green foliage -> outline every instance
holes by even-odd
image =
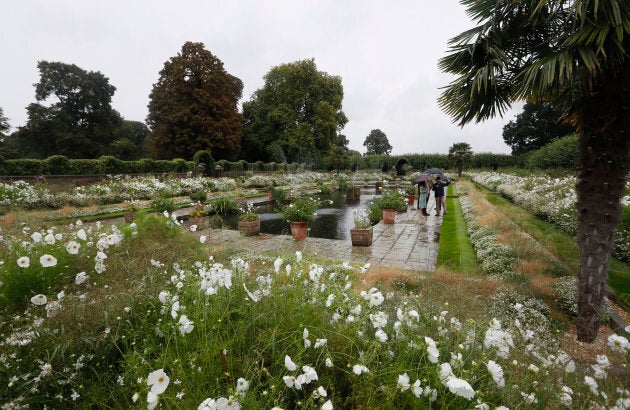
[[[380,197],[370,202],[369,207],[368,205],[367,211],[368,217],[372,225],[374,225],[383,219],[381,201]]]
[[[207,199],[207,192],[204,190],[198,190],[189,194],[190,199],[195,202],[205,202]]]
[[[317,163],[330,154],[337,140],[337,131],[342,129],[348,121],[342,110],[343,90],[341,78],[318,71],[314,59],[298,61],[274,67],[264,77],[265,85],[256,91],[248,102],[243,103],[243,111],[246,121],[243,131],[242,154],[249,161],[302,162]]]
[[[554,106],[553,102],[545,101],[537,103],[528,100],[525,104],[521,113],[517,115],[515,121],[511,121],[503,127],[503,138],[506,144],[512,148],[512,155],[521,155],[540,148],[559,138],[575,132],[575,128],[565,122],[562,112]]]
[[[151,131],[149,138],[152,153],[155,158],[168,159],[175,157],[190,158],[199,150],[210,150],[216,158],[232,158],[240,149],[240,139],[242,131],[243,117],[238,111],[238,102],[242,96],[243,84],[241,80],[226,72],[221,61],[204,47],[202,43],[186,42],[178,55],[165,62],[159,78],[151,91],[147,121]]]
[[[275,187],[272,190],[272,198],[276,203],[280,204],[284,203],[288,195],[286,190],[281,188]]]
[[[398,209],[404,207],[406,204],[406,198],[396,189],[388,189],[383,192],[382,198],[380,200],[380,205],[381,209]]]
[[[151,206],[155,211],[162,212],[166,211],[172,213],[176,208],[175,202],[172,197],[164,196],[159,196],[151,199]]]
[[[95,158],[108,152],[110,144],[123,123],[121,115],[111,108],[111,100],[116,88],[109,84],[109,79],[99,72],[88,72],[75,65],[58,62],[40,61],[37,66],[40,73],[40,80],[35,86],[35,97],[38,103],[32,103],[27,107],[28,119],[27,125],[19,130],[16,134],[21,151],[31,157],[44,158],[54,154],[64,155],[70,158]],[[47,107],[40,102],[54,101]]]
[[[390,144],[385,133],[379,129],[373,129],[366,138],[363,144],[367,150],[365,155],[389,155],[393,148]]]
[[[547,145],[530,153],[527,157],[527,163],[530,168],[546,169],[551,168],[557,168],[576,169],[579,162],[578,141],[578,137],[575,133],[556,140]]]
[[[449,147],[449,151],[448,156],[450,160],[454,163],[458,171],[458,176],[461,176],[464,165],[470,160],[473,154],[471,146],[467,143],[462,142],[460,143],[456,143]]]
[[[221,215],[235,214],[240,212],[240,206],[236,198],[227,196],[223,197],[215,198],[209,201],[209,205],[214,213]]]
[[[290,203],[282,208],[281,212],[284,219],[289,222],[309,222],[313,219],[315,212],[321,205],[320,201],[312,198],[301,197],[290,200]]]

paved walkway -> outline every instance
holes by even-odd
[[[422,271],[435,271],[439,242],[439,234],[442,217],[431,216],[421,217],[418,211],[410,206],[407,212],[397,213],[395,224],[385,224],[381,221],[373,228],[373,244],[367,247],[352,246],[350,239],[338,240],[308,237],[301,241],[294,241],[290,235],[261,234],[249,237],[241,235],[238,231],[219,229],[205,229],[199,233],[207,236],[207,243],[231,249],[245,248],[263,252],[270,252],[291,255],[300,250],[304,256],[314,256],[327,259],[362,264],[369,263],[374,267],[379,266]]]

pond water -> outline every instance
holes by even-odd
[[[313,222],[309,224],[310,231],[309,236],[330,239],[348,239],[350,235],[350,229],[354,226],[353,215],[353,210],[359,208],[367,208],[373,199],[382,195],[376,192],[374,187],[361,187],[361,195],[357,198],[347,198],[345,192],[338,190],[328,195],[313,196],[325,199],[330,199],[333,203],[327,207],[318,210]],[[256,207],[255,212],[260,213],[261,225],[261,233],[279,234],[290,235],[290,228],[288,222],[282,218],[281,214],[274,211],[273,206],[269,204]],[[228,216],[223,218],[226,228],[238,230],[238,216]]]

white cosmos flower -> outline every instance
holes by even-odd
[[[101,260],[107,259],[107,255],[103,252],[99,250],[97,253],[96,258],[99,259],[103,259]]]
[[[178,321],[179,326],[179,330],[182,336],[186,334],[191,333],[194,328],[194,322],[189,319],[186,315],[181,315]]]
[[[333,410],[333,404],[331,400],[329,399],[321,406],[321,410]]]
[[[153,410],[157,407],[158,401],[158,396],[157,394],[152,392],[153,391],[149,391],[147,395],[147,409],[149,410]]]
[[[499,388],[505,387],[505,382],[503,374],[503,370],[499,364],[491,360],[487,364],[487,368],[493,380]]]
[[[249,389],[250,383],[250,382],[245,379],[241,377],[237,380],[236,391],[238,393],[244,393]]]
[[[416,380],[411,387],[413,395],[419,398],[421,397],[423,393],[423,389],[421,385],[421,383],[419,379],[416,379]]]
[[[68,241],[65,246],[68,253],[73,254],[78,254],[79,250],[81,246],[78,242],[74,241]]]
[[[294,363],[289,355],[285,355],[285,367],[290,371],[294,371],[297,369],[297,365]]]
[[[190,228],[191,232],[196,232],[197,230],[197,225],[195,224],[191,224],[189,228]]]
[[[369,369],[365,366],[363,365],[355,364],[353,367],[353,371],[356,375],[360,375],[363,373],[370,373]]]
[[[45,295],[41,294],[37,294],[30,299],[31,303],[32,303],[37,306],[45,305],[47,302],[47,298]]]
[[[291,376],[284,376],[283,379],[284,383],[290,388],[294,388],[298,390],[301,390],[302,386],[297,377]]]
[[[398,376],[398,378],[397,383],[398,387],[401,391],[405,391],[409,389],[410,387],[410,381],[409,377],[407,373],[404,373]]]
[[[320,347],[325,346],[327,343],[327,339],[316,339],[316,341],[314,347],[316,349]]]
[[[170,379],[163,369],[159,369],[152,372],[148,375],[147,381],[147,385],[151,388],[150,392],[157,395],[161,394],[165,391],[168,386]]]
[[[28,256],[23,256],[19,258],[18,257],[17,264],[18,266],[24,268],[26,268],[30,266],[30,260]]]
[[[298,263],[301,262],[302,258],[302,252],[300,251],[296,251],[295,253],[296,259]]]
[[[383,343],[387,342],[388,338],[387,334],[381,329],[379,329],[375,332],[375,336],[378,341]]]
[[[87,238],[86,231],[82,228],[78,230],[76,234],[77,238],[81,240],[86,240]]]
[[[57,264],[57,260],[54,256],[47,254],[40,256],[40,264],[44,267],[52,267],[56,265]]]
[[[205,243],[207,238],[206,235],[201,235],[200,238],[200,243],[203,243],[201,244]]]
[[[54,235],[50,232],[44,237],[44,242],[48,244],[54,244],[56,240]]]
[[[328,357],[327,359],[326,357],[325,363],[326,367],[330,367],[329,368],[333,367],[333,363],[331,359]]]
[[[429,358],[428,356],[430,362],[436,364],[438,363],[439,355],[439,350],[438,350],[435,342],[432,338],[428,337],[425,337],[425,341],[427,345],[427,352],[429,356]]]
[[[36,243],[40,242],[42,239],[43,238],[41,233],[39,232],[35,232],[31,235],[31,239]]]
[[[282,258],[278,257],[274,262],[274,269],[276,273],[279,273],[280,267],[282,266],[283,260]]]

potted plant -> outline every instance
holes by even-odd
[[[200,229],[206,228],[209,224],[209,218],[207,212],[202,210],[196,209],[189,213],[189,226],[196,225]]]
[[[129,223],[133,221],[135,217],[135,213],[137,212],[139,208],[136,204],[132,202],[125,208],[124,215],[124,219],[126,223]]]
[[[246,236],[251,236],[259,234],[260,230],[260,217],[258,213],[253,212],[253,207],[250,203],[246,210],[241,214],[239,216],[238,228],[241,233]]]
[[[282,209],[281,212],[283,217],[290,225],[293,238],[297,241],[304,239],[307,234],[307,228],[308,222],[312,221],[316,211],[320,205],[319,201],[309,198],[301,197],[294,200]]]
[[[151,201],[151,205],[154,210],[159,213],[167,212],[170,214],[175,210],[176,206],[173,198],[165,196],[160,196],[155,198]]]
[[[395,221],[395,216],[396,212],[399,208],[406,207],[405,200],[403,196],[395,189],[385,190],[380,201],[380,206],[383,213],[383,222],[387,224],[393,224]]]
[[[368,210],[364,208],[353,210],[354,224],[354,228],[350,229],[351,235],[351,241],[353,246],[369,246],[372,244],[373,234],[373,228],[369,217]]]
[[[195,203],[195,208],[201,210],[203,210],[203,208],[207,199],[207,195],[206,191],[202,190],[198,190],[193,192],[189,194],[190,199]]]
[[[415,197],[417,189],[415,185],[412,184],[406,188],[407,201],[408,205],[413,205],[415,200]]]

